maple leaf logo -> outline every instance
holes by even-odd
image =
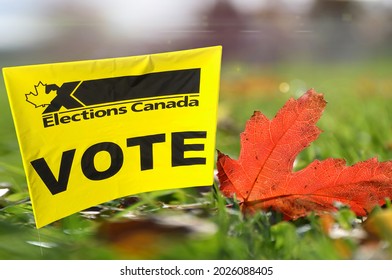
[[[26,98],[26,101],[35,106],[35,108],[48,106],[51,102],[57,95],[55,91],[51,91],[47,93],[46,92],[46,88],[47,84],[44,84],[40,81],[37,85],[33,86],[35,87],[35,93],[31,92],[29,94],[25,94]]]
[[[336,210],[336,201],[350,207],[359,216],[365,216],[374,206],[385,204],[385,198],[392,198],[392,161],[380,162],[375,158],[360,162],[352,166],[347,166],[345,160],[330,158],[322,161],[316,160],[300,171],[293,172],[293,164],[296,157],[299,153],[318,137],[321,131],[315,124],[321,116],[326,104],[322,94],[316,93],[312,88],[297,100],[290,99],[271,121],[260,112],[255,112],[246,125],[245,131],[241,135],[241,149],[238,161],[234,160],[218,151],[218,157],[217,166],[221,192],[228,197],[236,196],[239,201],[243,212],[253,212],[259,209],[266,210],[273,209],[284,214],[286,218],[293,219],[305,216],[311,212],[319,214]]]

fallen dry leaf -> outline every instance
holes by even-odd
[[[204,219],[200,219],[190,215],[182,214],[184,215],[169,215],[149,217],[140,217],[136,219],[123,219],[119,221],[107,221],[101,224],[98,230],[99,237],[104,240],[109,244],[117,251],[126,257],[146,259],[152,259],[167,249],[169,244],[192,237],[214,234],[217,230],[214,224]]]
[[[322,113],[326,105],[323,95],[317,93],[313,90],[309,90],[297,100],[290,99],[271,121],[260,112],[256,112],[247,123],[245,130],[241,135],[241,149],[238,161],[234,160],[218,151],[218,176],[222,193],[228,197],[236,196],[244,212],[251,212],[260,209],[266,210],[271,209],[284,213],[287,218],[292,219],[298,218],[306,215],[312,211],[319,214],[336,210],[336,201],[348,206],[359,216],[365,216],[376,205],[385,204],[385,198],[392,198],[392,161],[380,162],[375,158],[360,162],[352,166],[347,166],[343,159],[334,159],[330,158],[322,161],[316,160],[300,171],[293,172],[293,163],[298,154],[319,136],[321,130],[315,125]]]

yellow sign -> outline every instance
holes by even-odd
[[[220,72],[221,46],[132,57],[3,68],[3,72],[25,170],[37,228],[81,210],[122,196],[157,190],[212,185],[214,161],[217,112]]]

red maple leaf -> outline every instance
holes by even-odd
[[[392,198],[392,161],[380,162],[375,158],[360,162],[352,166],[347,166],[345,160],[332,158],[321,161],[315,160],[304,169],[294,172],[293,167],[294,160],[299,153],[318,137],[322,131],[315,125],[327,104],[322,95],[311,89],[298,99],[290,99],[271,121],[261,113],[256,111],[246,125],[245,131],[241,135],[241,149],[238,161],[234,160],[218,151],[218,159],[217,166],[221,192],[228,197],[236,196],[244,212],[252,212],[258,209],[268,210],[273,209],[284,214],[288,219],[295,219],[306,215],[313,211],[317,214],[336,210],[336,203],[339,202],[350,207],[359,216],[365,216],[374,206],[384,204],[386,198]]]

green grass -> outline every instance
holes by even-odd
[[[0,85],[1,128],[0,149],[0,188],[8,188],[9,192],[0,198],[0,259],[119,259],[123,258],[162,259],[343,259],[362,258],[368,239],[351,236],[332,238],[323,230],[324,219],[313,215],[291,222],[283,221],[280,213],[260,212],[250,217],[242,216],[237,203],[221,196],[217,187],[183,189],[141,194],[136,197],[114,200],[101,205],[91,214],[77,213],[38,230],[35,226],[17,142],[4,86]],[[312,88],[325,94],[328,105],[317,126],[324,131],[316,141],[298,156],[296,168],[301,169],[315,159],[343,158],[350,164],[373,157],[383,161],[392,159],[392,78],[390,72],[391,60],[384,59],[369,62],[321,65],[306,63],[290,63],[261,67],[237,64],[224,65],[222,72],[222,87],[219,112],[221,119],[217,135],[217,149],[236,158],[240,150],[239,135],[254,110],[259,110],[272,118],[280,107],[293,95],[296,99],[305,89]],[[331,218],[338,228],[347,232],[364,229],[349,209],[342,208]],[[251,77],[270,78],[259,84],[257,78],[248,83],[256,85],[243,90],[239,88],[229,93],[227,85],[240,84]],[[391,251],[388,247],[379,252],[382,258],[391,258]],[[289,92],[282,93],[278,90],[281,83],[289,84]],[[374,214],[391,210],[379,208]]]

